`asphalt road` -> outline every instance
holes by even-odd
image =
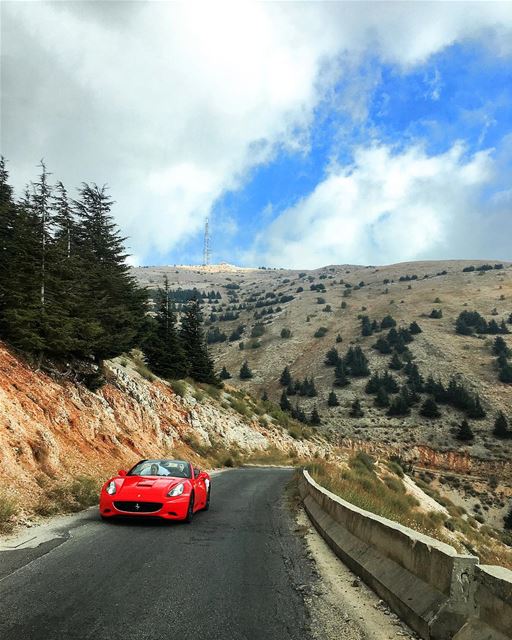
[[[64,539],[47,542],[36,549],[0,551],[0,640],[115,640],[119,639],[158,640],[309,640],[308,615],[303,599],[304,584],[311,584],[314,579],[311,563],[307,559],[303,540],[294,530],[295,524],[285,496],[285,488],[293,472],[283,469],[245,469],[229,470],[212,479],[212,509],[196,515],[192,524],[141,522],[102,523],[95,511],[88,512],[75,526],[64,532]]]

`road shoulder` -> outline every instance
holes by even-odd
[[[303,509],[299,508],[296,515],[297,530],[304,535],[308,553],[316,568],[318,579],[313,590],[305,599],[310,612],[312,635],[317,640],[384,640],[396,640],[417,638],[416,634],[407,627],[385,604],[382,600],[339,560],[313,526]]]

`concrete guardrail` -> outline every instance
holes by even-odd
[[[299,479],[299,489],[307,513],[318,531],[342,561],[366,582],[410,627],[427,640],[500,640],[512,637],[512,572],[500,567],[480,566],[478,557],[460,554],[451,546],[392,521],[359,508],[323,488],[304,470]]]

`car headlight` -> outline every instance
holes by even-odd
[[[107,485],[106,490],[106,492],[110,495],[114,495],[116,492],[116,485],[114,481],[113,480]]]
[[[183,483],[179,483],[179,484],[173,487],[168,493],[168,497],[175,497],[183,494],[185,488]]]

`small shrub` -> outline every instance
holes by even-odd
[[[5,493],[0,491],[0,532],[6,532],[11,530],[13,525],[10,519],[16,514],[18,510],[16,501]]]
[[[188,384],[183,380],[173,380],[171,383],[171,387],[175,394],[183,398],[186,396],[188,388]]]

